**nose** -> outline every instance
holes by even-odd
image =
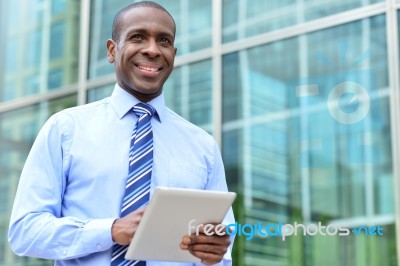
[[[142,54],[148,56],[152,58],[156,58],[156,57],[160,56],[161,52],[158,46],[158,44],[156,40],[149,40],[146,47],[142,50]]]

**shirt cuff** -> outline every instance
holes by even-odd
[[[114,243],[112,239],[112,234],[111,229],[114,222],[116,218],[108,218],[106,219],[94,219],[87,222],[84,227],[85,237],[85,248],[88,250],[86,251],[91,253],[98,252],[110,249]]]
[[[229,247],[226,253],[225,253],[221,262],[220,263],[221,266],[231,266],[232,264],[232,259],[231,250]]]

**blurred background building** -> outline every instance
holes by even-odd
[[[400,154],[399,39],[398,31],[400,0],[159,0],[175,18],[177,26],[176,45],[178,49],[174,72],[165,85],[166,103],[175,111],[212,134],[221,146],[229,188],[239,194],[234,206],[236,217],[240,223],[300,223],[345,224],[351,228],[362,226],[381,225],[385,236],[350,235],[346,237],[332,236],[293,236],[284,241],[277,237],[257,237],[247,242],[243,236],[236,238],[234,254],[235,265],[264,266],[300,265],[309,266],[331,265],[366,266],[397,265],[398,257],[396,253],[400,238],[396,230],[400,210],[396,200],[400,187]],[[8,222],[21,169],[38,131],[49,116],[62,109],[91,102],[110,95],[115,82],[113,67],[106,59],[106,41],[111,35],[112,20],[118,10],[135,1],[129,0],[1,0],[0,5],[0,159],[0,265],[52,265],[52,262],[13,256],[7,241]]]

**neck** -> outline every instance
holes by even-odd
[[[135,90],[131,90],[133,91],[128,91],[129,93],[142,102],[148,102],[157,97],[161,94],[161,90],[154,93],[149,94],[145,94],[137,91]]]
[[[148,102],[157,97],[162,93],[162,89],[161,89],[156,92],[147,94],[148,93],[143,93],[138,91],[133,88],[130,88],[128,89],[123,86],[122,86],[119,84],[120,87],[139,100],[139,101],[144,102]]]

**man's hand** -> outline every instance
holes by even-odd
[[[116,219],[113,224],[112,227],[112,237],[113,241],[114,241],[120,245],[129,245],[132,240],[135,233],[140,222],[146,207],[144,207],[133,212],[122,218]]]
[[[215,227],[218,226],[214,224],[213,230],[206,230],[209,232],[214,232],[214,234],[209,236],[204,233],[204,226],[201,227],[200,226],[199,235],[196,235],[196,232],[189,236],[189,235],[184,236],[180,244],[180,248],[184,250],[188,250],[191,254],[201,259],[201,262],[207,265],[215,264],[220,262],[227,251],[229,246],[231,242],[230,237],[225,231],[225,226],[223,226],[223,230],[217,230],[219,232],[223,231],[224,235],[220,235],[215,233]],[[221,225],[216,228],[220,229]],[[206,226],[210,225],[205,225]]]

